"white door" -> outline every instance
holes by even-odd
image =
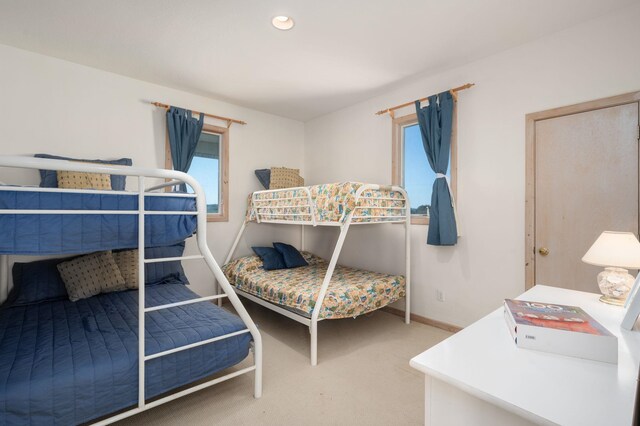
[[[638,148],[639,119],[638,102],[535,121],[535,283],[591,292],[598,292],[596,276],[602,268],[584,264],[580,259],[603,230],[638,232],[639,175],[638,170],[639,153]]]

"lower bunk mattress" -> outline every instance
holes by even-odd
[[[288,309],[307,317],[311,317],[328,265],[326,260],[307,252],[301,252],[310,265],[302,267],[267,271],[263,269],[261,259],[254,255],[238,258],[223,266],[223,270],[230,282],[237,289]],[[405,296],[405,277],[398,275],[391,275],[368,271],[337,265],[330,282],[319,316],[324,319],[336,319],[354,317],[373,311],[396,301]]]
[[[103,294],[76,302],[58,301],[0,309],[0,425],[39,424],[69,425],[83,423],[137,404],[138,390],[137,290]],[[146,398],[154,397],[237,364],[247,357],[251,340],[249,332],[148,361],[146,365]],[[148,355],[233,332],[247,329],[240,318],[208,302],[203,302],[146,313],[146,351]],[[161,284],[145,288],[147,307],[190,299],[197,296],[182,284]]]

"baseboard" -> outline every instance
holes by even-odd
[[[452,333],[456,333],[464,328],[457,326],[444,322],[425,317],[413,313],[409,316],[411,320],[419,323],[435,327]],[[380,309],[381,310],[400,317],[404,318],[405,314],[404,310],[399,309],[387,306]],[[230,304],[230,302],[225,298],[222,303],[223,305]]]
[[[409,315],[411,320],[419,323],[435,327],[449,332],[456,333],[462,329],[462,327],[457,326],[444,322],[425,317],[413,313]],[[399,309],[387,306],[381,309],[384,311],[404,318],[405,314],[404,310]]]

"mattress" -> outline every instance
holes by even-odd
[[[344,222],[346,216],[356,208],[356,191],[365,184],[357,182],[343,182],[274,191],[259,191],[249,197],[246,219],[250,221],[256,220],[256,210],[259,210],[262,219],[285,221],[310,221],[314,214],[316,222]],[[373,219],[378,222],[402,220],[404,215],[405,197],[401,192],[386,188],[365,190],[352,219],[353,223],[369,222]],[[309,206],[309,192],[313,209]]]
[[[137,290],[104,294],[76,302],[60,301],[0,309],[0,424],[67,425],[82,423],[137,404],[138,392]],[[248,355],[251,334],[247,333],[149,361],[146,367],[146,392],[148,398],[205,377],[236,364]],[[148,313],[146,317],[146,352],[151,354],[247,328],[238,317],[210,303],[204,302]],[[162,284],[145,288],[147,307],[197,297],[183,284]]]
[[[240,290],[291,310],[306,317],[311,317],[320,288],[328,266],[327,261],[307,252],[302,252],[309,265],[304,267],[267,271],[263,269],[260,258],[252,255],[236,259],[223,266],[223,270],[232,285]],[[396,301],[405,296],[405,277],[397,275],[390,275],[356,269],[338,265],[335,269],[318,318],[333,319],[355,317],[380,308]]]
[[[0,187],[0,254],[44,255],[49,254],[68,254],[83,253],[121,248],[137,248],[138,215],[105,214],[1,214],[4,209],[71,210],[138,210],[138,194],[122,192],[105,193],[70,191],[61,190],[54,192],[35,188],[27,190],[23,188]],[[147,215],[145,219],[145,246],[150,247],[171,245],[182,241],[194,233],[197,219],[195,215]],[[145,197],[145,209],[152,211],[168,211],[191,212],[196,211],[195,198],[178,195],[166,194],[156,194]]]

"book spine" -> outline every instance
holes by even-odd
[[[517,334],[517,326],[515,323],[508,307],[505,304],[504,309],[504,318],[512,338],[513,338],[517,346],[518,341]]]
[[[518,347],[569,356],[617,364],[618,353],[617,340],[616,336],[600,336],[583,333],[561,330],[523,325],[518,325]]]

